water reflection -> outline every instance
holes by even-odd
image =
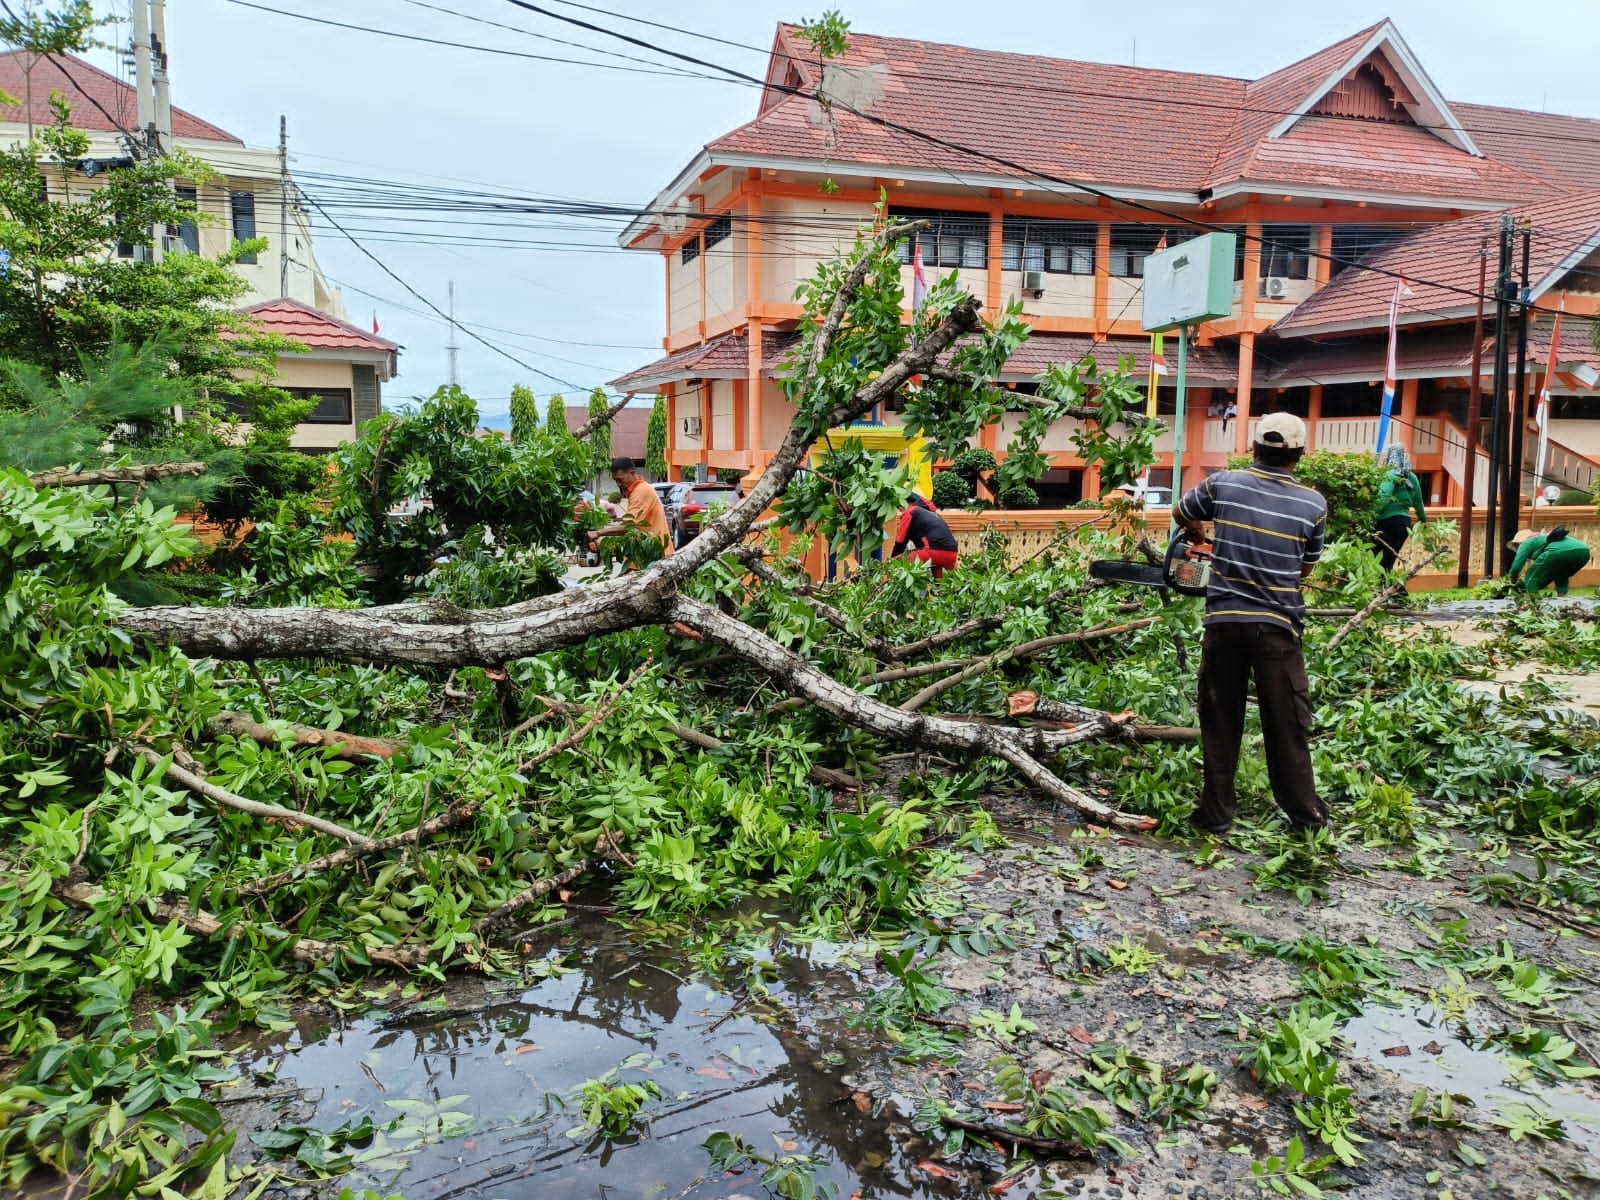
[[[822,1054],[843,1047],[860,1056],[885,1056],[889,1050],[843,1024],[837,1002],[851,988],[848,976],[803,953],[779,950],[771,1003],[688,975],[682,961],[626,943],[614,929],[597,923],[566,932],[554,955],[579,952],[580,969],[523,987],[492,981],[457,980],[437,1008],[369,1016],[343,1028],[303,1029],[282,1046],[261,1045],[254,1062],[316,1098],[315,1127],[330,1131],[368,1116],[385,1129],[364,1150],[347,1184],[402,1192],[413,1200],[465,1197],[635,1197],[663,1200],[764,1193],[756,1172],[735,1179],[713,1172],[701,1142],[718,1129],[736,1133],[764,1153],[818,1154],[817,1180],[834,1183],[840,1197],[916,1197],[953,1194],[954,1181],[934,1181],[914,1168],[930,1148],[858,1103],[838,1077],[858,1064],[830,1065]],[[622,1079],[652,1078],[662,1091],[642,1132],[612,1142],[580,1131],[581,1113],[562,1102],[584,1083],[634,1056],[642,1063]]]

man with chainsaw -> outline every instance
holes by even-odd
[[[1304,613],[1301,583],[1323,552],[1327,509],[1323,496],[1293,478],[1307,441],[1306,423],[1292,414],[1275,411],[1260,420],[1255,438],[1253,464],[1247,469],[1217,472],[1184,495],[1173,516],[1193,541],[1204,540],[1203,522],[1213,522],[1213,557],[1207,590],[1198,704],[1204,759],[1204,790],[1191,822],[1198,832],[1221,835],[1229,829],[1236,808],[1235,779],[1244,726],[1248,683],[1254,677],[1272,791],[1293,832],[1310,832],[1326,824],[1326,810],[1317,793],[1308,743],[1312,712],[1301,644]]]

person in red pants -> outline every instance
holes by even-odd
[[[905,554],[930,563],[935,579],[956,565],[958,557],[957,542],[948,525],[928,501],[913,492],[907,505],[900,515],[893,547],[893,557]]]

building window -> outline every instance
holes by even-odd
[[[236,243],[256,238],[255,203],[254,194],[250,192],[232,192],[231,199],[232,236]],[[246,264],[256,264],[258,255],[251,253],[240,256],[237,261]]]
[[[728,239],[732,233],[731,215],[724,214],[706,226],[703,234],[704,242],[704,249],[708,251],[718,244]]]
[[[1310,225],[1263,225],[1260,253],[1260,276],[1264,278],[1277,277],[1299,280],[1310,278],[1309,267],[1313,245],[1314,231]]]
[[[131,241],[123,240],[118,240],[115,247],[116,257],[124,259],[130,259],[135,257],[136,246]],[[125,219],[122,213],[114,214],[114,223],[120,227]]]
[[[1149,254],[1154,252],[1165,234],[1170,245],[1173,238],[1168,231],[1159,226],[1136,224],[1112,224],[1111,232],[1110,275],[1117,277],[1139,278],[1143,276],[1145,259]]]
[[[1410,227],[1387,225],[1346,225],[1334,227],[1332,238],[1332,255],[1331,274],[1336,275],[1358,263],[1363,262],[1380,250],[1412,232]]]
[[[681,265],[687,265],[695,261],[701,253],[700,238],[698,235],[684,243],[680,250],[680,261]]]
[[[179,222],[177,229],[177,239],[184,252],[195,254],[199,252],[197,223],[195,215]],[[193,187],[177,186],[176,195],[180,202],[197,211],[197,189]]]
[[[305,420],[309,424],[348,424],[353,422],[353,404],[352,389],[288,387],[283,389],[294,399],[315,401],[315,406]]]
[[[919,234],[924,265],[984,270],[987,266],[989,218],[983,213],[896,209],[890,215],[891,221],[926,220],[932,224]],[[898,247],[899,262],[909,264],[913,257],[911,242],[909,238]]]
[[[1002,270],[1046,271],[1061,274],[1090,275],[1094,273],[1098,224],[1091,222],[1028,219],[1007,217],[1004,221],[1002,247]]]

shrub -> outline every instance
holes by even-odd
[[[1003,507],[1009,509],[1031,509],[1039,506],[1040,498],[1036,490],[1027,484],[1014,484],[1002,489],[999,497]]]
[[[1596,497],[1588,491],[1576,488],[1563,489],[1555,503],[1560,506],[1575,505],[1588,505],[1596,503]]]
[[[952,471],[972,484],[982,473],[997,469],[998,463],[993,451],[979,447],[966,450],[957,455],[952,462]]]
[[[715,473],[716,479],[720,484],[737,485],[745,473],[742,468],[716,468]]]
[[[1330,451],[1314,451],[1304,455],[1296,469],[1296,477],[1322,494],[1328,505],[1327,537],[1329,541],[1339,539],[1370,540],[1375,528],[1374,514],[1378,490],[1386,470],[1372,455],[1362,452],[1342,453]],[[1230,457],[1228,466],[1234,469],[1248,467],[1252,460],[1245,456]]]
[[[972,484],[953,470],[938,472],[933,478],[931,499],[936,508],[963,508],[972,501],[974,493]]]

